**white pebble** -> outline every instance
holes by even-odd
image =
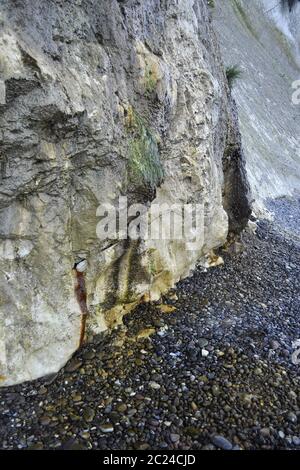
[[[87,261],[85,260],[84,260],[80,261],[80,262],[76,264],[76,270],[79,272],[84,272],[86,270],[87,266]]]

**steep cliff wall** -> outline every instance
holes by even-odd
[[[237,63],[243,73],[241,79],[236,82],[233,94],[237,102],[243,143],[246,157],[248,176],[257,208],[263,208],[266,199],[286,195],[292,195],[300,191],[300,148],[299,144],[300,126],[300,106],[292,103],[292,96],[295,91],[292,87],[293,82],[300,79],[300,2],[264,0],[229,0],[215,2],[214,17],[214,25],[218,33],[224,61],[228,67]]]
[[[87,331],[98,332],[114,324],[141,299],[156,298],[182,277],[187,276],[197,261],[225,242],[228,231],[228,216],[231,230],[239,230],[247,220],[249,208],[240,139],[234,111],[206,1],[183,0],[178,2],[97,0],[68,1],[28,0],[23,2],[7,1],[1,4],[1,88],[0,289],[0,372],[2,386],[56,372],[78,347],[83,337],[83,326],[87,322]],[[99,239],[96,232],[98,204],[108,203],[115,207],[119,205],[119,196],[127,196],[129,203],[144,203],[149,209],[154,203],[198,203],[201,207],[201,236],[191,251],[188,237],[181,240],[121,240],[117,238]],[[86,259],[86,272],[80,274],[72,267],[82,259]]]

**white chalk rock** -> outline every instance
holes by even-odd
[[[82,260],[76,264],[75,267],[76,271],[80,272],[84,272],[86,270],[87,266],[87,262],[86,260]]]

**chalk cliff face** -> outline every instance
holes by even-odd
[[[237,63],[243,73],[241,79],[236,82],[233,93],[237,102],[243,145],[246,157],[247,172],[253,196],[256,198],[256,209],[263,208],[268,199],[286,195],[290,196],[300,192],[300,106],[293,104],[292,97],[295,90],[292,86],[293,82],[300,79],[300,2],[285,0],[278,2],[271,0],[230,0],[217,2],[214,11],[214,26],[217,31],[224,61],[227,67]]]
[[[86,282],[87,333],[95,333],[112,326],[141,299],[154,299],[185,275],[214,248],[224,244],[229,229],[238,231],[245,225],[249,212],[248,192],[235,108],[231,99],[217,42],[211,25],[210,10],[204,0],[159,1],[53,0],[28,0],[17,2],[12,0],[1,3],[0,74],[0,128],[1,150],[0,217],[0,384],[8,385],[55,372],[64,364],[78,347],[82,331],[82,304],[73,286]],[[95,230],[99,221],[98,206],[105,203],[118,207],[120,196],[127,196],[129,204],[142,202],[150,209],[154,203],[200,204],[201,209],[201,235],[191,251],[187,237],[182,240],[139,240],[99,239]],[[76,281],[73,265],[84,257],[87,261],[87,271]]]

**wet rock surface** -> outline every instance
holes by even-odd
[[[248,233],[243,234],[243,250],[235,255],[233,245],[221,252],[226,264],[205,272],[199,267],[192,277],[179,283],[176,293],[162,299],[162,304],[172,306],[176,309],[161,309],[158,304],[144,304],[124,318],[124,325],[108,333],[95,337],[92,343],[87,344],[57,376],[1,390],[0,409],[0,434],[1,448],[128,449],[297,449],[300,445],[300,389],[299,366],[292,361],[296,340],[300,338],[299,314],[300,256],[299,245],[284,232],[280,232],[267,222],[260,222],[256,235]],[[148,329],[156,329],[152,335],[140,335]],[[204,349],[208,354],[202,355]]]

